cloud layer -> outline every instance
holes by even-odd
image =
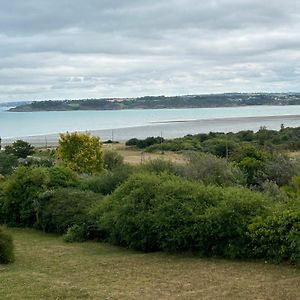
[[[167,95],[226,92],[261,91],[270,92],[291,91],[300,92],[300,4],[298,0],[274,0],[270,1],[246,0],[212,0],[208,1],[188,0],[171,0],[167,1],[149,0],[90,0],[86,1],[54,0],[50,1],[30,0],[23,1],[11,0],[1,4],[0,17],[0,101],[15,100],[60,99],[102,97],[126,97],[146,95]]]

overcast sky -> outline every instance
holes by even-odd
[[[0,101],[50,99],[61,99],[103,97],[127,97],[149,95],[169,95],[232,92],[271,92],[300,91],[300,0],[209,0],[205,1],[193,0],[53,0],[0,0]]]

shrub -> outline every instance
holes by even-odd
[[[181,167],[180,175],[190,180],[200,181],[206,184],[214,184],[222,186],[227,186],[241,184],[245,184],[245,179],[243,173],[239,169],[234,167],[231,163],[228,163],[225,159],[219,158],[211,154],[197,153],[193,153],[188,156],[188,160],[187,164]]]
[[[34,148],[32,145],[25,141],[21,140],[16,140],[12,145],[8,146],[5,147],[5,151],[7,154],[11,154],[17,157],[18,158],[25,158],[29,155],[33,154],[34,152]]]
[[[0,203],[0,221],[11,226],[20,226],[27,227],[33,226],[36,222],[36,211],[38,204],[39,195],[48,189],[53,189],[61,187],[76,186],[78,183],[77,175],[72,171],[64,167],[59,166],[51,168],[34,168],[20,167],[10,176],[7,179],[1,186]]]
[[[299,210],[295,211],[290,209],[285,209],[285,210],[276,212],[271,215],[264,217],[258,217],[248,226],[251,249],[253,256],[259,258],[279,262],[287,260],[293,263],[300,263],[300,215]]]
[[[268,202],[262,195],[246,189],[229,188],[223,190],[223,200],[215,206],[207,209],[197,226],[199,226],[198,230],[200,234],[198,239],[199,243],[198,246],[201,253],[207,255],[219,255],[230,258],[250,257],[248,246],[247,227],[251,222],[254,217],[267,214],[269,210],[267,206]]]
[[[111,171],[107,171],[102,173],[101,175],[90,177],[87,178],[82,181],[82,189],[86,190],[90,190],[96,193],[99,193],[105,195],[109,194],[113,191],[133,173],[134,168],[129,165],[125,164],[119,167],[118,167]]]
[[[3,175],[7,175],[11,173],[16,167],[18,163],[17,157],[12,154],[8,154],[5,152],[0,150],[0,174]]]
[[[1,228],[0,229],[0,264],[4,264],[13,262],[14,260],[14,253],[13,248],[14,250],[12,238],[9,234],[3,232]]]
[[[23,227],[32,226],[36,221],[33,205],[38,198],[39,194],[44,190],[46,186],[47,176],[45,170],[41,168],[34,168],[34,169],[23,167],[19,167],[2,185],[1,189],[2,189],[0,200],[1,221],[12,226],[25,226]]]
[[[37,226],[47,232],[59,233],[62,234],[67,232],[68,228],[77,225],[84,225],[88,226],[90,222],[88,212],[89,208],[103,198],[101,196],[90,191],[90,192],[69,188],[46,192],[40,196],[37,209],[38,221]]]
[[[78,175],[73,171],[70,169],[63,166],[53,166],[55,167],[45,169],[48,177],[46,183],[48,188],[56,188],[77,186],[79,183]]]
[[[117,151],[111,150],[106,150],[103,155],[103,162],[104,168],[108,170],[112,170],[116,168],[116,167],[120,167],[123,163],[124,159],[122,155],[120,155]]]
[[[274,182],[278,185],[280,186],[287,185],[291,182],[292,177],[298,174],[299,172],[299,164],[287,157],[283,155],[274,155],[272,158],[267,161],[264,168],[264,172],[269,180],[273,181]]]
[[[87,240],[88,235],[88,231],[85,225],[78,225],[76,224],[70,227],[69,227],[66,233],[63,237],[63,241],[71,243],[76,242],[82,242],[86,240]]]
[[[97,220],[99,237],[116,244],[145,251],[163,250],[168,251],[177,251],[190,250],[199,252],[205,255],[222,255],[228,257],[241,257],[247,255],[247,239],[246,235],[247,227],[253,217],[265,213],[267,200],[260,194],[241,188],[222,188],[214,186],[207,186],[187,181],[173,175],[162,174],[158,175],[149,174],[136,174],[132,176],[93,210],[93,215]]]

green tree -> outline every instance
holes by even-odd
[[[29,143],[25,141],[21,140],[16,140],[12,145],[8,146],[5,147],[5,152],[8,154],[12,154],[16,156],[18,158],[25,158],[29,155],[33,154],[34,152],[34,147]]]
[[[102,145],[99,138],[92,136],[88,133],[81,133],[76,132],[72,133],[60,134],[59,144],[57,148],[56,153],[57,157],[63,161],[66,166],[80,173],[95,174],[100,173],[103,169],[103,158]]]

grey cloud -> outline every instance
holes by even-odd
[[[186,94],[208,92],[247,91],[299,91],[300,27],[300,5],[298,0],[274,0],[269,2],[254,0],[213,0],[209,1],[187,0],[172,0],[168,1],[148,0],[103,0],[99,1],[59,0],[48,1],[32,0],[21,1],[13,0],[1,3],[0,20],[0,101],[37,98],[75,98],[117,96],[135,96],[149,94]]]

